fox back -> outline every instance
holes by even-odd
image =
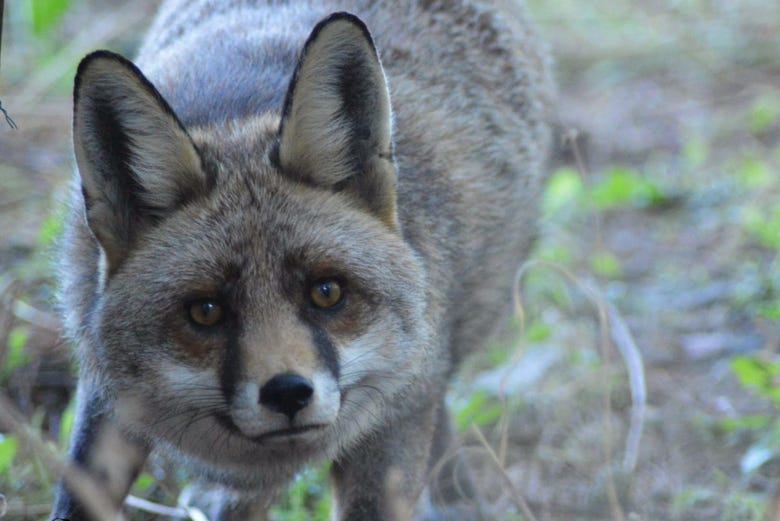
[[[77,344],[80,363],[79,408],[70,454],[89,474],[105,476],[104,489],[118,504],[149,451],[157,447],[181,457],[205,483],[220,487],[222,499],[213,510],[219,519],[260,519],[267,500],[308,461],[331,459],[338,519],[405,519],[416,503],[432,469],[450,443],[449,421],[443,400],[447,379],[464,355],[482,346],[508,313],[515,273],[531,245],[548,141],[547,116],[553,91],[543,50],[515,2],[431,1],[218,2],[174,0],[164,3],[134,63],[105,50],[90,54],[79,66],[75,85],[74,142],[79,174],[63,241],[62,300],[68,331]],[[53,513],[73,520],[89,518],[90,509],[63,487]],[[102,456],[108,431],[125,450],[125,465],[109,465]],[[392,487],[394,471],[403,477]]]

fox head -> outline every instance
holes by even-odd
[[[202,464],[255,465],[263,458],[272,466],[279,453],[290,459],[335,451],[367,434],[385,406],[421,371],[431,338],[426,323],[426,284],[421,261],[402,236],[395,197],[397,174],[393,157],[391,104],[383,68],[365,25],[355,17],[341,12],[316,25],[300,55],[281,113],[252,116],[207,128],[185,128],[157,90],[131,62],[104,50],[87,56],[78,68],[75,87],[74,140],[80,183],[78,227],[91,239],[95,258],[76,269],[95,282],[90,290],[73,283],[65,291],[66,314],[88,347],[84,356],[117,400],[119,419],[132,431],[180,449]]]

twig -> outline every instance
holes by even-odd
[[[9,516],[9,519],[28,518],[31,516],[39,517],[48,514],[51,509],[51,505],[47,504],[36,504],[30,505],[24,504],[17,506],[12,502],[7,508],[6,512]],[[0,520],[3,516],[3,512],[2,505],[0,505]]]
[[[208,521],[208,518],[198,509],[191,507],[171,507],[152,502],[129,494],[124,501],[125,505],[150,513],[163,516],[177,518],[185,518],[194,521]]]
[[[474,423],[470,427],[477,437],[480,443],[488,454],[493,465],[510,493],[510,496],[516,507],[528,521],[538,521],[529,507],[523,496],[514,486],[501,464],[498,457],[492,448],[482,432]]]
[[[627,327],[615,309],[604,298],[594,285],[579,278],[558,264],[546,261],[534,260],[525,263],[518,272],[514,289],[515,307],[522,321],[524,315],[520,285],[523,277],[531,267],[539,265],[551,268],[563,275],[579,289],[596,308],[600,327],[600,340],[599,345],[607,376],[609,372],[609,359],[607,351],[610,337],[617,338],[615,342],[627,368],[632,397],[632,409],[631,428],[627,438],[624,456],[624,467],[633,469],[636,463],[644,416],[646,397],[644,371],[641,357]],[[604,421],[604,443],[607,459],[607,493],[613,520],[623,521],[625,517],[619,502],[609,458],[609,454],[612,442],[612,431],[610,418],[611,402],[609,388],[604,395],[605,416]]]
[[[7,123],[10,127],[12,129],[17,129],[18,127],[7,111],[2,105],[2,101],[0,99],[0,113],[2,113]],[[2,22],[2,20],[0,20],[0,25]]]
[[[628,376],[632,400],[632,409],[629,432],[624,453],[624,468],[628,471],[633,471],[636,465],[646,409],[646,400],[647,394],[643,358],[630,331],[618,310],[597,290],[593,284],[580,279],[559,265],[545,261],[528,261],[521,269],[517,278],[514,291],[515,309],[522,321],[524,314],[519,286],[520,282],[528,269],[536,265],[542,265],[556,270],[576,285],[599,309],[603,309],[605,314],[608,318],[608,329],[612,340],[624,361]]]
[[[19,319],[35,325],[57,334],[61,334],[62,332],[60,321],[56,319],[54,315],[40,310],[18,299],[14,304],[13,311],[15,317]]]
[[[607,303],[607,310],[609,315],[611,338],[623,358],[628,375],[632,399],[632,405],[629,431],[627,437],[623,464],[624,470],[631,472],[636,468],[646,408],[646,400],[647,394],[643,359],[631,333],[619,312],[611,303]]]
[[[0,59],[2,55],[2,35],[3,31],[4,9],[4,0],[0,0]],[[0,110],[9,126],[13,129],[17,129],[18,128],[16,124],[5,109],[2,106],[2,102],[0,99]]]

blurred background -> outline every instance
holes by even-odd
[[[524,267],[517,315],[484,354],[470,361],[453,384],[450,403],[481,487],[485,512],[500,520],[780,520],[780,355],[780,2],[761,0],[556,0],[528,0],[529,12],[552,50],[559,87],[557,147],[544,200],[540,239],[533,260]],[[0,102],[18,128],[12,129],[0,113],[0,391],[25,418],[29,428],[13,431],[0,413],[0,519],[45,520],[55,478],[48,458],[63,453],[72,414],[73,369],[54,303],[56,251],[51,247],[60,227],[66,185],[73,171],[70,129],[72,80],[80,57],[103,47],[132,56],[157,6],[154,1],[16,0],[6,2],[0,61]],[[324,467],[304,471],[272,510],[275,521],[326,520],[329,506]],[[171,506],[189,478],[161,457],[154,457],[133,487],[134,496]],[[135,508],[127,508],[130,519],[165,519]]]

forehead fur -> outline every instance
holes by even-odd
[[[193,130],[193,138],[203,158],[204,167],[216,180],[210,194],[186,205],[149,234],[128,269],[153,265],[161,278],[170,277],[169,270],[176,270],[178,283],[190,281],[207,289],[209,285],[220,284],[223,277],[239,277],[256,285],[270,284],[292,255],[306,267],[338,268],[350,276],[374,285],[393,277],[397,278],[396,287],[405,280],[419,282],[420,268],[416,259],[399,235],[390,231],[380,220],[356,205],[354,200],[328,188],[318,187],[290,178],[273,166],[267,156],[276,138],[278,120],[267,116],[209,130]]]

